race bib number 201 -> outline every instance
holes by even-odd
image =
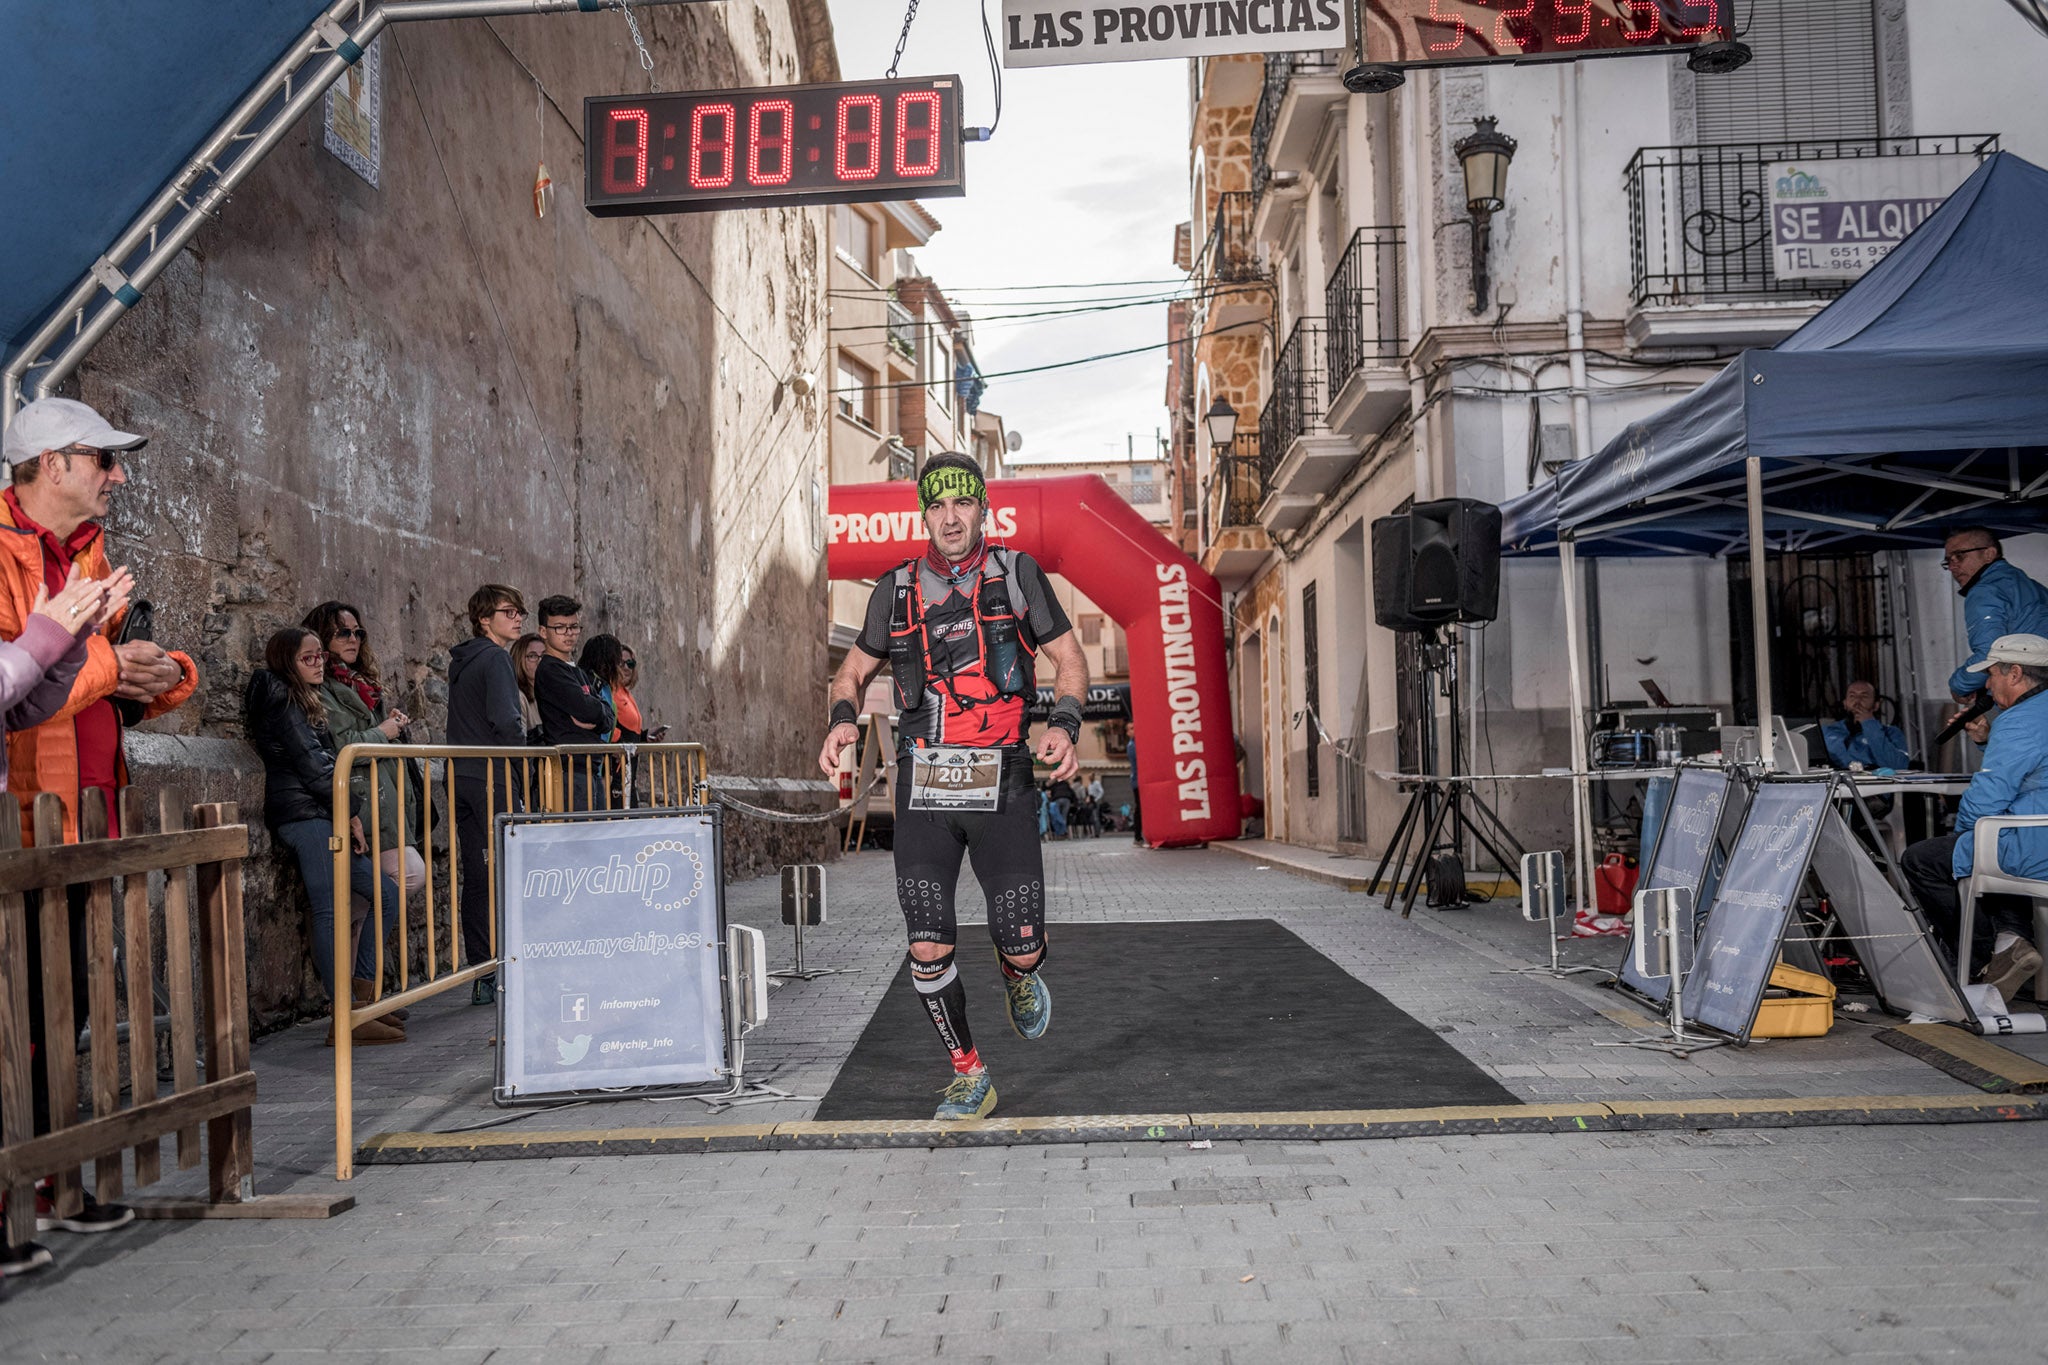
[[[913,750],[911,810],[992,812],[998,809],[1003,755],[1001,750],[942,746]]]

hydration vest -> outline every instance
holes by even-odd
[[[896,703],[904,715],[931,702],[932,720],[917,734],[904,736],[918,744],[1005,745],[1023,741],[1025,698],[1035,692],[1034,649],[1021,628],[1028,611],[1014,551],[992,546],[967,602],[953,606],[961,594],[954,592],[935,617],[923,599],[919,558],[908,560],[893,571],[889,653]]]

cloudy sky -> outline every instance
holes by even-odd
[[[993,374],[1165,341],[1165,307],[1153,304],[1031,320],[998,316],[1037,309],[1085,306],[1093,299],[1138,298],[1171,292],[1173,228],[1187,217],[1186,67],[1182,62],[1147,62],[1005,71],[1002,121],[993,141],[966,147],[968,195],[926,203],[944,227],[917,255],[921,265],[946,293],[976,316],[976,353],[984,371]],[[1120,458],[1132,433],[1141,458],[1163,422],[1164,352],[1157,351],[1034,375],[992,379],[983,404],[1025,437],[1021,458]],[[966,86],[966,123],[985,127],[993,115],[991,79],[975,0],[925,0],[904,54],[901,75],[959,74]],[[879,78],[887,69],[902,22],[905,0],[829,0],[845,79]],[[987,0],[990,23],[1000,41],[1001,0]],[[1128,288],[1101,288],[1122,281],[1155,282]]]

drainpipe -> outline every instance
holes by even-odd
[[[1424,327],[1422,250],[1430,238],[1423,194],[1422,159],[1434,154],[1424,128],[1420,89],[1427,78],[1419,74],[1402,86],[1402,127],[1405,145],[1403,157],[1404,285],[1407,294],[1406,321],[1407,339],[1411,350],[1419,344]],[[1410,371],[1413,453],[1414,500],[1421,502],[1433,497],[1430,451],[1430,422],[1426,410],[1427,386],[1420,372],[1411,364]]]
[[[1574,457],[1580,461],[1591,456],[1590,408],[1585,348],[1581,195],[1580,64],[1568,63],[1561,67],[1563,122],[1561,145],[1561,169],[1563,202],[1565,302]]]

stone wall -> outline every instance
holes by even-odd
[[[321,149],[317,119],[297,129],[86,364],[73,390],[125,428],[151,435],[110,523],[110,550],[158,605],[159,638],[202,661],[200,696],[130,742],[138,782],[179,785],[191,799],[237,799],[260,826],[262,772],[240,739],[241,693],[269,633],[329,596],[359,604],[387,675],[428,741],[444,737],[448,648],[468,634],[462,606],[484,580],[582,598],[587,635],[610,630],[638,652],[645,713],[708,747],[714,772],[756,777],[811,777],[825,678],[824,403],[791,395],[784,380],[824,366],[824,212],[784,208],[662,218],[592,219],[580,208],[582,97],[644,88],[623,19],[611,13],[398,25],[383,36],[383,174],[375,189]],[[663,89],[833,78],[824,0],[733,0],[639,12]],[[289,1016],[319,996],[305,962],[299,877],[260,833],[248,883],[252,1007],[260,1022]],[[824,831],[727,817],[729,875],[827,854]],[[536,163],[545,160],[560,191],[544,219],[531,206]]]

